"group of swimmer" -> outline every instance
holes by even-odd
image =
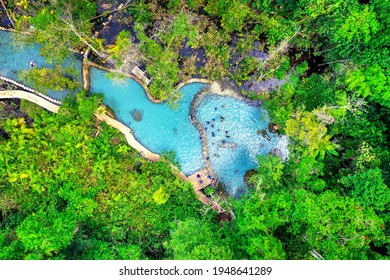
[[[211,177],[210,173],[209,175],[208,173],[207,178],[211,180],[209,181],[213,184],[215,183],[215,179]],[[203,184],[204,181],[201,179],[199,178],[201,178],[200,174],[198,174],[196,175],[199,180],[199,183],[202,184]]]
[[[217,119],[221,120],[220,121],[220,122],[224,122],[225,118],[224,116],[220,115],[216,118],[212,118],[210,121],[206,121],[206,126],[204,126],[204,130],[209,131],[211,131],[211,135],[212,137],[216,137],[218,133],[222,133],[225,139],[221,140],[219,144],[219,147],[225,147],[226,144],[228,144],[227,140],[231,137],[228,130],[223,131],[222,132],[220,128],[216,128]],[[215,153],[214,156],[215,157],[219,157],[219,154]],[[213,109],[216,111],[219,109],[216,107]],[[224,103],[221,107],[223,107],[222,108],[226,106]],[[215,145],[214,141],[210,144]],[[218,150],[219,150],[218,146],[217,149]]]

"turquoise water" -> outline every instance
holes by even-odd
[[[167,151],[174,151],[177,159],[181,166],[183,173],[187,175],[194,173],[204,167],[204,162],[202,156],[202,149],[198,131],[189,119],[189,112],[190,104],[194,96],[205,85],[200,83],[195,83],[185,86],[180,89],[183,97],[180,101],[177,110],[173,110],[165,103],[155,104],[148,99],[143,88],[135,80],[127,78],[120,82],[105,77],[107,72],[92,67],[91,72],[91,91],[105,94],[104,103],[108,105],[114,112],[117,118],[123,123],[131,128],[137,140],[153,152],[160,154]],[[136,109],[143,112],[142,120],[138,122],[133,119],[131,112]]]
[[[55,64],[45,62],[44,58],[39,53],[39,45],[37,44],[26,46],[17,46],[13,44],[14,40],[13,38],[14,34],[10,32],[0,31],[0,75],[10,78],[28,86],[32,86],[21,79],[18,79],[18,73],[23,70],[30,69],[30,60],[36,63],[38,68],[43,66],[53,68]],[[71,62],[78,70],[79,74],[77,78],[81,86],[81,61],[76,59],[75,56],[66,60],[63,66],[69,66]],[[54,99],[61,100],[71,92],[67,91],[49,91],[48,95]]]
[[[233,98],[211,94],[204,97],[196,111],[196,117],[200,121],[206,132],[211,163],[214,170],[219,180],[224,183],[226,189],[231,195],[236,196],[245,191],[244,175],[249,170],[258,167],[257,155],[265,156],[269,152],[274,149],[278,142],[278,135],[268,131],[268,126],[269,120],[266,111]],[[270,141],[256,132],[259,130],[266,130],[270,138]]]
[[[148,99],[142,86],[133,79],[125,78],[120,82],[106,77],[107,72],[91,67],[91,91],[104,94],[104,103],[112,108],[117,118],[123,123],[132,129],[137,140],[150,150],[158,154],[169,151],[174,151],[182,171],[187,175],[191,174],[203,168],[205,164],[202,155],[202,149],[200,135],[194,125],[190,122],[189,113],[190,104],[196,93],[207,85],[200,83],[193,83],[180,88],[183,97],[180,102],[177,110],[172,110],[166,103],[154,104]],[[267,126],[269,121],[266,111],[233,98],[211,94],[204,97],[196,111],[196,116],[204,128],[207,136],[211,163],[219,180],[225,184],[228,192],[235,196],[245,191],[244,175],[247,171],[257,167],[257,155],[267,155],[277,144],[278,140],[277,135],[269,132]],[[30,61],[34,61],[40,67],[44,66],[55,67],[52,63],[47,63],[39,54],[39,44],[21,48],[14,48],[12,33],[0,31],[0,75],[16,80],[27,85],[24,81],[17,78],[18,72],[30,68]],[[78,78],[81,84],[81,62],[74,57],[65,61],[65,65],[73,64],[78,69],[80,74]],[[56,92],[50,91],[48,95],[58,100],[62,100],[70,91]],[[143,119],[136,121],[131,113],[134,109],[140,111]],[[270,140],[265,139],[257,130],[267,130]]]

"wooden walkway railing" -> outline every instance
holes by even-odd
[[[10,83],[24,90],[32,93],[35,94],[40,97],[55,104],[61,105],[61,102],[37,91],[34,89],[20,83],[14,80],[1,75],[0,76],[0,80]]]

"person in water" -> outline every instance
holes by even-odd
[[[37,65],[34,61],[30,61],[30,67],[35,67]]]

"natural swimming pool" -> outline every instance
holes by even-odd
[[[155,104],[148,99],[142,86],[133,79],[125,78],[120,82],[107,78],[107,72],[92,67],[91,72],[91,91],[104,94],[104,103],[112,108],[117,118],[123,123],[132,129],[137,140],[151,151],[159,154],[169,151],[174,151],[182,171],[187,175],[191,174],[205,167],[204,155],[202,153],[202,145],[199,132],[189,119],[189,113],[191,102],[196,94],[208,85],[200,83],[192,83],[185,86],[180,89],[183,96],[177,110],[173,110],[165,103]],[[226,187],[227,191],[233,195],[239,195],[243,190],[245,184],[243,178],[247,171],[257,167],[257,155],[265,155],[278,145],[278,136],[269,132],[267,126],[269,121],[266,111],[237,99],[210,93],[204,97],[196,109],[196,117],[204,129],[211,164],[218,178]],[[54,66],[45,62],[39,55],[39,46],[35,45],[25,48],[16,50],[12,48],[12,35],[7,32],[0,32],[1,49],[0,54],[0,75],[18,80],[17,76],[12,70],[18,71],[30,68],[29,63],[32,59],[40,66]],[[70,92],[48,92],[50,96],[60,101]],[[73,63],[80,71],[80,81],[81,79],[81,62],[72,58]],[[266,130],[270,138],[268,141],[259,131]],[[138,112],[138,118],[134,118],[134,112]]]
[[[107,78],[107,72],[96,68],[91,68],[91,91],[96,92],[100,92],[104,94],[104,103],[108,105],[114,112],[116,117],[123,123],[131,128],[136,139],[154,153],[160,154],[169,151],[174,151],[183,173],[189,175],[203,168],[204,164],[202,153],[201,141],[199,137],[199,133],[189,120],[189,110],[190,104],[195,94],[205,86],[200,83],[195,83],[185,86],[180,89],[183,97],[179,102],[177,111],[172,109],[164,102],[156,104],[149,100],[142,86],[134,80],[129,78],[125,78],[119,82],[112,79]],[[136,122],[131,113],[137,110],[143,115],[141,120]]]
[[[207,142],[211,164],[219,180],[225,185],[227,190],[234,196],[239,195],[244,192],[245,187],[244,177],[246,172],[257,167],[257,155],[264,156],[277,146],[278,140],[278,134],[268,132],[268,127],[269,119],[266,111],[257,107],[231,97],[210,94],[205,96],[196,110],[196,117],[200,121],[207,136]],[[269,140],[261,134],[260,130],[267,131]]]

